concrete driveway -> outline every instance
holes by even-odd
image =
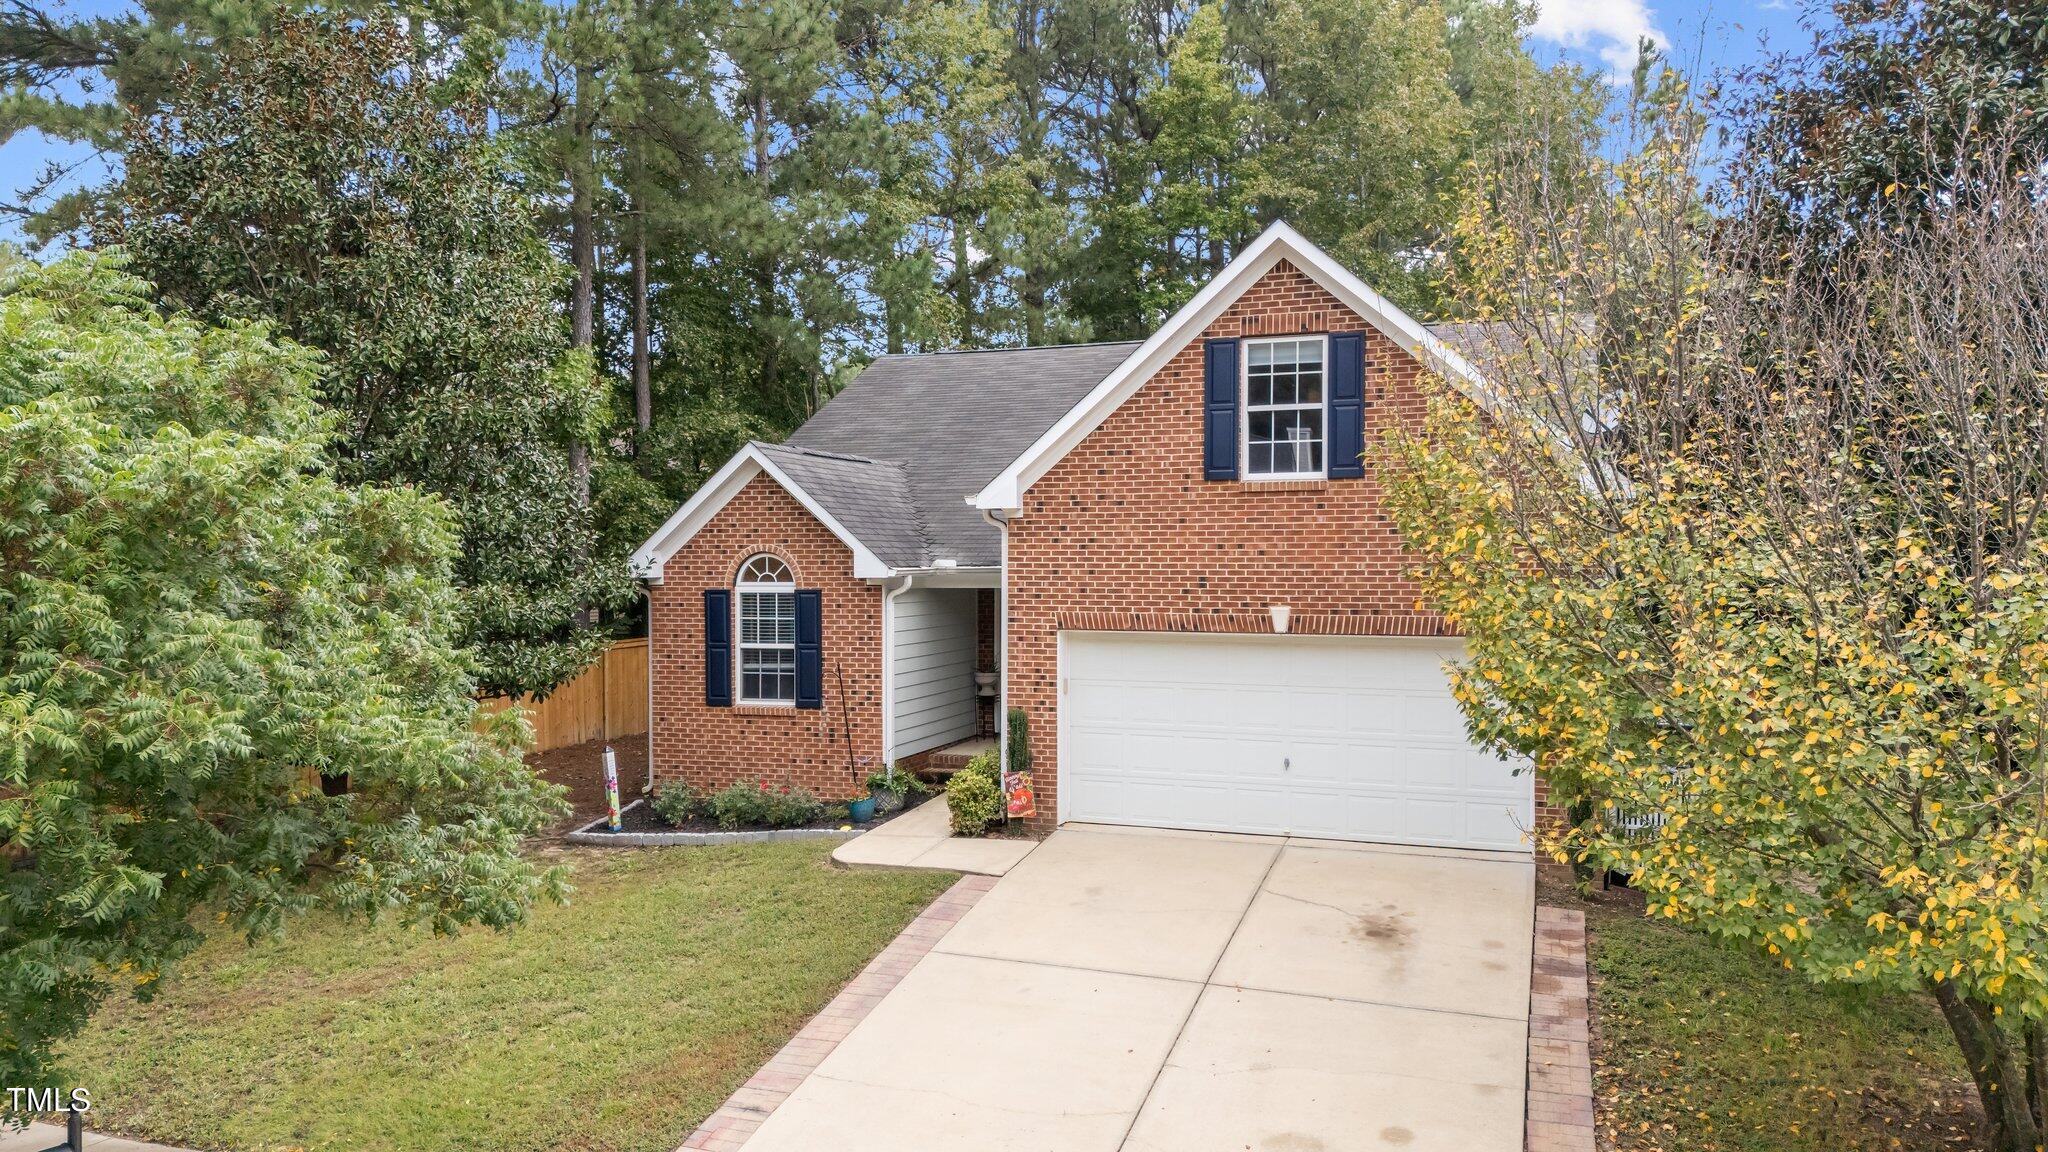
[[[1522,1147],[1534,874],[1528,858],[1253,837],[1070,826],[1051,837],[991,889],[759,1128],[747,1152],[954,1152],[983,1149],[1022,1152],[1323,1152],[1388,1149],[1416,1152],[1517,1152]]]

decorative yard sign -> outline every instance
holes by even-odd
[[[604,782],[608,807],[608,827],[610,831],[617,832],[622,831],[622,825],[616,759],[613,748],[608,744],[603,751],[602,757]]]
[[[1007,773],[1004,779],[1004,791],[1007,798],[1007,810],[1010,818],[1021,819],[1035,817],[1035,804],[1031,776],[1029,772],[1017,773]]]

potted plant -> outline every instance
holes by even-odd
[[[848,798],[846,802],[849,823],[868,823],[876,818],[876,796],[872,793],[862,793]]]
[[[883,771],[871,774],[867,780],[869,791],[876,801],[876,811],[880,814],[888,814],[904,809],[912,795],[921,795],[926,789],[913,773],[906,771],[897,771],[893,763]]]

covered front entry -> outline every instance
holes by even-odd
[[[1061,820],[1490,849],[1526,850],[1525,830],[1533,825],[1532,773],[1472,746],[1442,669],[1462,655],[1460,641],[1310,636],[1065,632],[1061,634],[1060,816]]]

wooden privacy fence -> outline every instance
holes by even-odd
[[[543,752],[589,741],[648,732],[648,642],[645,638],[617,641],[594,665],[538,702],[529,697],[518,701],[534,731],[533,752]],[[486,712],[495,713],[513,705],[509,697],[487,697],[480,702]]]

